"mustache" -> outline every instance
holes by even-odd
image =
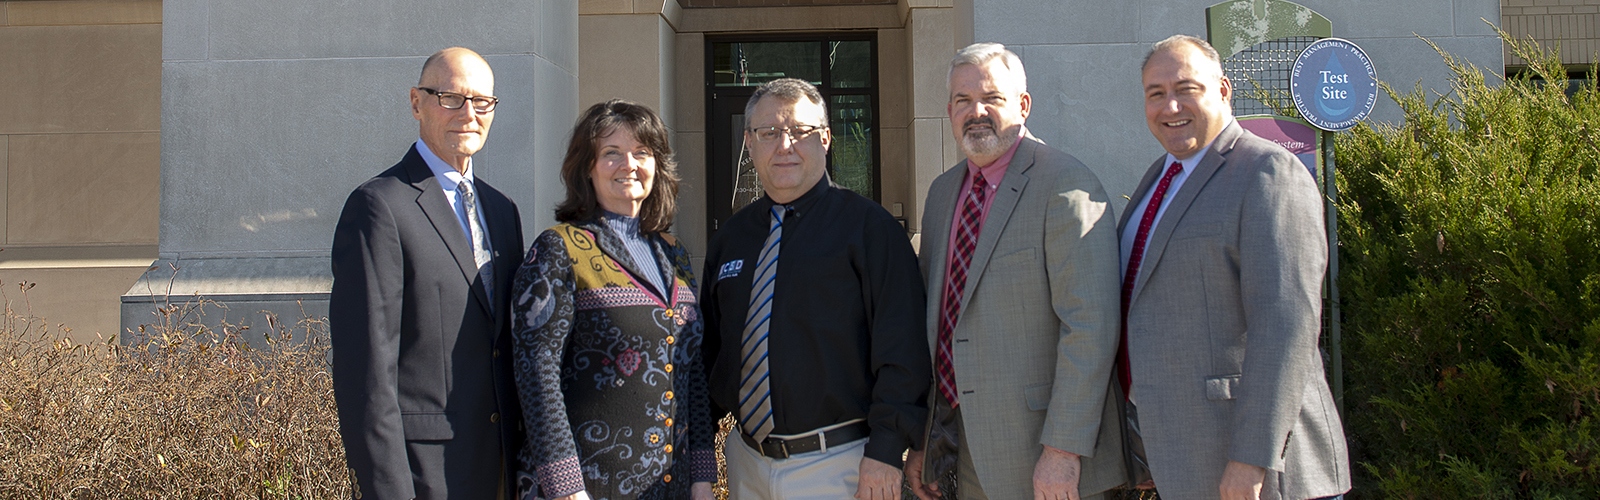
[[[978,118],[972,118],[965,121],[962,129],[964,132],[971,129],[972,127],[980,125],[987,125],[992,129],[996,129],[998,128],[992,118],[988,117],[982,117]]]

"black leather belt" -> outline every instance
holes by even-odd
[[[830,446],[838,446],[867,437],[870,433],[870,426],[863,421],[824,432],[791,439],[769,437],[758,443],[749,435],[741,431],[740,435],[745,443],[765,456],[777,459],[784,459],[791,456],[816,451],[825,451]]]

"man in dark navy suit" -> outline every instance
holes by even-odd
[[[506,297],[523,249],[518,208],[505,196],[475,174],[471,157],[482,147],[494,117],[493,74],[487,62],[475,52],[460,47],[441,50],[426,61],[418,85],[410,90],[410,103],[421,136],[398,164],[360,185],[348,198],[337,226],[332,249],[333,282],[329,312],[335,394],[355,499],[509,499],[505,465],[514,463],[521,419],[508,362],[510,345]]]

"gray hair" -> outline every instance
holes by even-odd
[[[797,102],[803,98],[822,107],[824,117],[829,117],[826,102],[816,87],[806,81],[794,78],[782,78],[762,84],[751,96],[745,107],[746,122],[748,126],[749,116],[753,115],[757,103],[764,97],[770,96],[789,101]]]
[[[1154,44],[1145,57],[1141,65],[1141,74],[1147,66],[1150,60],[1155,54],[1168,51],[1174,50],[1184,45],[1189,45],[1199,50],[1209,60],[1217,64],[1220,69],[1221,63],[1219,53],[1206,41],[1197,37],[1181,34],[1175,34]]]
[[[996,60],[1010,71],[1014,78],[1018,93],[1027,92],[1027,79],[1023,65],[1018,56],[1001,44],[990,42],[978,42],[959,50],[951,61],[946,80],[947,85],[955,69],[964,65],[982,66]]]

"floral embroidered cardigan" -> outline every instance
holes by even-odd
[[[700,352],[703,330],[688,253],[668,235],[646,235],[656,253],[656,263],[635,263],[618,237],[599,221],[561,224],[543,232],[532,245],[516,277],[513,292],[514,371],[528,437],[520,456],[523,490],[535,476],[545,498],[556,498],[584,490],[594,499],[688,498],[691,483],[717,480],[713,446],[714,422],[710,420],[707,385]],[[665,298],[652,291],[641,271],[672,278]]]

